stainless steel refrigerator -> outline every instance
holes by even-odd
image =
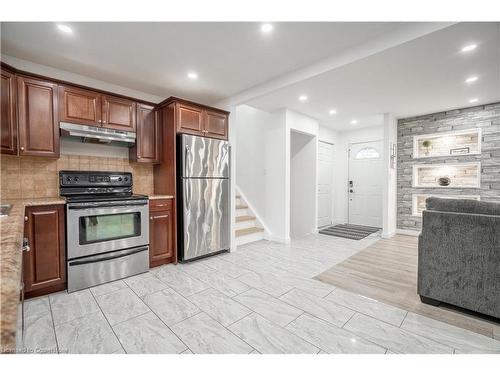
[[[178,193],[180,193],[178,223],[179,254],[181,261],[187,261],[221,252],[230,249],[230,210],[229,145],[227,141],[184,134],[178,137],[178,164],[177,168],[178,184]]]

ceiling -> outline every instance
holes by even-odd
[[[500,23],[459,23],[373,55],[277,90],[249,101],[246,104],[268,111],[284,108],[289,108],[319,120],[321,124],[342,131],[382,124],[384,113],[390,113],[399,118],[500,101]],[[461,52],[462,46],[476,42],[476,50],[466,53]],[[477,81],[469,84],[465,83],[466,77],[477,76]],[[307,95],[308,99],[305,103],[298,100],[299,95]],[[330,109],[336,109],[338,114],[332,115],[328,114]],[[475,104],[468,103],[473,98],[479,99]],[[350,124],[353,119],[357,119],[357,125]]]
[[[72,28],[73,34],[60,33],[55,23],[41,22],[37,23],[3,22],[1,26],[1,53],[79,74],[163,97],[174,95],[208,104],[212,104],[246,89],[255,86],[366,42],[373,38],[392,32],[405,24],[395,23],[273,23],[274,30],[266,35],[260,31],[261,23],[188,23],[145,22],[127,23],[110,22],[64,23]],[[187,73],[192,70],[199,74],[198,80],[187,79]]]

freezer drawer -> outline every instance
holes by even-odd
[[[229,179],[183,179],[183,248],[181,255],[181,260],[189,260],[230,248],[229,191]]]
[[[225,178],[229,177],[229,143],[226,141],[184,134],[181,137],[181,156],[182,162],[181,177],[190,178]]]
[[[149,269],[149,246],[142,246],[98,255],[80,258],[68,261],[68,292],[72,292],[100,284],[120,279],[148,271]]]

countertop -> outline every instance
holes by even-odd
[[[154,195],[150,195],[147,197],[151,200],[162,199],[172,199],[175,197],[171,195],[167,195],[153,194]]]
[[[1,204],[13,204],[9,216],[0,218],[0,300],[1,304],[0,309],[0,353],[4,352],[8,352],[15,349],[16,328],[21,278],[22,253],[21,250],[24,228],[25,207],[30,206],[56,204],[65,204],[65,199],[58,197],[54,198],[27,199],[19,200],[2,200]]]

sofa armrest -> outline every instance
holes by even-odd
[[[422,296],[445,302],[500,318],[500,216],[436,211],[424,211],[422,232],[419,239],[418,258],[418,275],[417,292]]]

